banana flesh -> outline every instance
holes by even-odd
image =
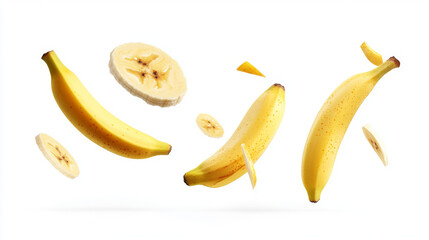
[[[202,132],[206,135],[210,137],[219,138],[223,136],[224,132],[223,128],[216,119],[211,116],[210,115],[201,113],[202,114],[199,114],[196,120],[198,126]]]
[[[378,67],[371,71],[353,76],[341,84],[330,96],[326,101],[320,110],[310,130],[304,150],[302,162],[302,179],[310,201],[315,202],[319,201],[321,193],[328,181],[331,174],[339,147],[349,125],[353,117],[361,104],[369,94],[380,78],[392,69],[399,67],[400,63],[396,58],[392,57]]]
[[[255,67],[247,61],[246,61],[237,68],[238,71],[241,71],[246,73],[253,74],[258,76],[265,77],[265,75],[263,74]]]
[[[78,166],[76,162],[69,152],[57,141],[48,135],[43,133],[40,134],[35,137],[38,146],[41,151],[47,160],[60,172],[64,175],[72,179],[78,176],[80,172]]]
[[[361,44],[361,48],[364,54],[370,62],[377,66],[381,65],[383,62],[382,56],[370,47],[368,46],[366,42],[364,42]]]
[[[387,155],[384,150],[385,148],[380,139],[373,128],[368,124],[364,126],[363,125],[362,129],[365,136],[368,141],[381,160],[384,166],[387,166],[388,164],[388,160]]]
[[[149,104],[164,107],[172,106],[177,104],[181,101],[187,90],[186,80],[182,71],[178,63],[163,51],[155,47],[141,43],[127,43],[117,47],[111,52],[109,66],[111,72],[117,81],[132,94],[143,99]]]
[[[279,84],[274,84],[260,96],[256,100],[252,105],[246,114],[236,130],[229,140],[217,152],[194,169],[188,172],[184,176],[184,180],[187,185],[202,185],[214,188],[224,186],[236,180],[247,172],[241,147],[242,142],[246,145],[250,157],[254,163],[259,159],[275,135],[283,117],[285,105],[285,91],[283,86]]]
[[[44,54],[42,58],[48,66],[51,74],[51,84],[53,93],[57,103],[64,114],[75,127],[90,140],[109,151],[124,157],[137,159],[146,158],[157,155],[168,155],[171,150],[171,146],[152,137],[128,125],[117,118],[101,106],[92,96],[83,85],[74,73],[64,66],[53,50]]]
[[[247,170],[252,186],[253,190],[255,188],[256,182],[257,181],[256,174],[253,162],[246,148],[246,146],[244,143],[240,145],[243,153],[244,160]]]

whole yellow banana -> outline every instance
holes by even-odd
[[[53,50],[44,54],[42,58],[48,66],[51,74],[51,85],[53,93],[57,103],[65,115],[76,128],[89,139],[100,146],[114,153],[124,157],[139,159],[146,158],[156,155],[168,155],[171,150],[171,146],[169,144],[159,141],[152,137],[126,124],[111,114],[98,103],[87,90],[73,72],[66,68],[56,55]]]
[[[252,160],[255,163],[266,149],[273,138],[281,122],[284,113],[285,103],[285,91],[283,86],[279,84],[275,84],[267,90],[255,101],[246,114],[238,127],[230,139],[226,142],[224,146],[220,149],[212,156],[203,162],[197,167],[184,175],[184,180],[187,185],[204,185],[208,187],[220,187],[229,184],[247,172],[241,148],[241,143],[245,144]]]
[[[355,75],[343,82],[330,96],[324,104],[316,117],[308,136],[304,151],[302,163],[302,179],[310,201],[315,202],[319,201],[321,193],[327,182],[331,174],[338,149],[349,125],[356,112],[363,101],[367,97],[381,77],[392,69],[399,67],[400,63],[396,58],[392,57],[376,68],[368,72]]]

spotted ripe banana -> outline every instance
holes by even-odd
[[[100,146],[114,153],[124,157],[139,159],[146,158],[156,155],[168,155],[172,149],[169,144],[159,141],[152,137],[126,124],[104,109],[92,96],[73,72],[66,68],[57,56],[53,50],[44,54],[42,58],[48,66],[51,74],[51,85],[53,93],[57,103],[65,115],[76,128],[89,139]]]
[[[399,67],[400,63],[396,58],[392,57],[376,68],[368,72],[355,75],[344,82],[334,91],[326,101],[319,112],[310,130],[304,150],[302,162],[302,179],[310,201],[315,202],[319,201],[321,193],[327,183],[332,171],[336,156],[342,140],[351,121],[359,107],[372,90],[381,77],[391,70],[395,68]]]
[[[281,122],[284,113],[285,105],[285,91],[283,86],[279,84],[274,84],[257,99],[250,108],[234,133],[221,149],[194,169],[188,172],[184,176],[184,180],[187,185],[203,185],[214,188],[224,186],[234,181],[246,173],[247,169],[245,165],[241,144],[245,144],[250,157],[254,163],[258,160],[273,138]]]

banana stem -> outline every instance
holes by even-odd
[[[400,62],[394,57],[391,57],[381,65],[378,67],[372,70],[374,77],[373,79],[377,79],[377,82],[382,77],[388,72],[400,66]]]
[[[48,52],[47,52],[42,56],[42,60],[47,64],[50,71],[51,75],[58,74],[62,71],[61,70],[67,69],[60,60],[57,56],[55,52],[52,50]]]
[[[393,56],[391,57],[386,61],[391,61],[395,63],[396,67],[400,67],[400,61],[398,60]]]

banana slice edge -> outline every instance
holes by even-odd
[[[142,99],[147,103],[151,105],[163,107],[168,107],[176,105],[181,102],[187,90],[186,80],[182,70],[177,62],[166,53],[160,49],[148,44],[137,42],[132,42],[120,45],[114,48],[110,55],[109,68],[111,73],[118,82],[122,86],[133,95]]]
[[[366,125],[362,127],[362,129],[366,139],[367,139],[370,144],[381,160],[384,166],[387,166],[388,164],[388,160],[387,156],[385,152],[385,148],[380,139],[372,127],[368,124],[366,124]]]
[[[76,162],[67,149],[63,147],[60,143],[50,136],[44,133],[39,133],[35,138],[37,144],[40,150],[47,160],[60,172],[67,177],[72,179],[78,177],[80,172],[79,168]]]
[[[253,162],[248,152],[244,143],[242,143],[241,145],[242,153],[243,151],[244,160],[247,170],[252,186],[253,190],[254,189],[257,181],[256,174]]]

